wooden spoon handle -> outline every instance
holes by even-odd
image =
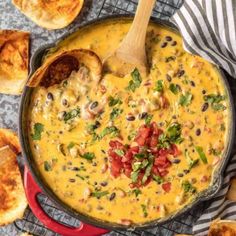
[[[137,9],[134,20],[130,29],[128,33],[122,42],[118,50],[118,53],[124,54],[124,53],[133,55],[135,57],[136,56],[143,58],[141,59],[146,59],[145,46],[146,34],[147,28],[156,0],[139,0],[138,8]]]

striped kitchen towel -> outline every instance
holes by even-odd
[[[170,20],[179,28],[184,40],[184,46],[186,50],[193,54],[198,55],[215,64],[223,68],[232,76],[236,78],[236,0],[185,0],[185,1],[181,8],[174,15]]]
[[[230,184],[230,179],[235,176],[236,176],[236,155],[234,155],[231,159],[225,171],[225,175],[223,185],[221,189],[217,195],[213,198],[211,200],[212,203],[210,205],[203,213],[200,218],[196,221],[194,226],[193,229],[193,234],[196,236],[203,236],[207,235],[211,222],[216,219],[219,218],[223,219],[236,220],[236,203],[235,201],[231,201],[226,199],[226,194],[228,191]]]

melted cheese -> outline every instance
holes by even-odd
[[[182,40],[180,36],[166,28],[151,24],[148,29],[147,44],[147,50],[149,61],[151,65],[150,75],[146,78],[142,78],[142,85],[133,92],[126,89],[131,79],[130,74],[124,78],[119,78],[105,73],[100,86],[91,81],[81,79],[81,74],[74,72],[68,80],[67,84],[56,85],[47,89],[39,87],[34,90],[29,116],[30,125],[29,136],[35,132],[34,127],[37,122],[44,126],[40,141],[31,139],[30,143],[36,163],[44,180],[61,200],[78,211],[88,215],[102,220],[119,223],[126,223],[130,220],[134,223],[142,223],[160,218],[176,212],[193,200],[196,195],[184,194],[182,183],[187,180],[196,188],[198,193],[206,189],[210,183],[215,163],[222,157],[226,145],[228,128],[229,111],[227,98],[221,102],[227,109],[220,111],[215,111],[210,104],[206,112],[201,112],[204,102],[204,94],[218,94],[225,95],[225,91],[217,71],[211,64],[200,58],[186,53],[182,46]],[[185,140],[177,146],[181,151],[179,164],[172,164],[168,174],[163,181],[171,181],[171,191],[167,193],[154,181],[140,189],[142,193],[136,197],[129,185],[132,181],[123,174],[117,178],[111,177],[107,164],[109,141],[117,139],[107,135],[99,141],[91,142],[92,137],[87,130],[88,125],[94,124],[96,118],[86,117],[86,105],[91,101],[97,101],[104,111],[98,120],[102,124],[96,131],[99,135],[107,126],[111,125],[110,117],[113,107],[108,107],[108,96],[119,97],[123,103],[117,107],[124,111],[111,123],[119,129],[123,139],[123,143],[132,143],[127,138],[145,122],[137,118],[141,112],[146,111],[153,116],[153,121],[157,122],[161,129],[165,130],[169,122],[178,122],[182,127],[182,136]],[[102,59],[116,48],[130,27],[130,21],[109,21],[95,26],[86,27],[63,42],[51,53],[55,54],[65,50],[80,48],[88,48],[95,51]],[[200,161],[189,173],[185,173],[189,166],[186,150],[193,160],[200,158],[195,149],[196,145],[202,147],[208,161],[207,165]],[[157,80],[163,80],[164,88],[164,96],[168,99],[170,106],[164,110],[161,106],[160,94],[154,91]],[[79,107],[81,112],[81,117],[77,117],[66,123],[62,118],[64,111],[68,112]],[[180,97],[188,92],[192,95],[192,100],[188,106],[180,106]],[[95,157],[91,163],[78,155],[78,151],[95,153]],[[89,194],[96,191],[106,191],[110,193],[98,199]],[[175,94],[169,88],[171,83],[179,85],[182,90]],[[130,112],[136,117],[135,121],[129,122],[126,118]],[[53,100],[46,99],[48,93],[53,93]],[[145,218],[142,205],[145,205],[148,214]],[[116,193],[116,197],[112,200],[108,200],[112,193]],[[166,42],[166,36],[170,36],[173,40]],[[101,182],[107,182],[107,186],[101,186]],[[184,75],[179,74],[181,70],[185,71]],[[197,136],[198,128],[202,133]],[[167,47],[160,46],[167,42]],[[66,98],[68,105],[64,104]],[[103,92],[105,86],[107,92]],[[167,80],[172,77],[171,82]],[[144,85],[150,83],[149,87]]]

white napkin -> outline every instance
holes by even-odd
[[[236,0],[185,0],[185,1],[181,8],[174,15],[171,20],[179,29],[183,37],[185,49],[191,53],[198,55],[215,64],[223,68],[232,76],[236,78]]]

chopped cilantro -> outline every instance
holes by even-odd
[[[179,104],[182,106],[186,106],[190,105],[191,102],[193,98],[193,96],[190,92],[186,92],[186,93],[181,95],[179,100]]]
[[[106,127],[101,133],[98,137],[100,139],[101,139],[107,135],[112,134],[112,137],[117,137],[119,134],[119,129],[117,127],[113,126],[109,127]]]
[[[45,161],[44,164],[44,170],[48,172],[48,171],[52,171],[52,167],[50,163],[47,161]]]
[[[98,198],[100,198],[104,196],[109,194],[109,192],[107,191],[102,191],[104,192],[98,191],[94,192],[92,192],[91,196]]]
[[[151,175],[151,171],[153,166],[153,157],[149,157],[149,162],[145,170],[144,176],[143,176],[142,180],[142,184],[146,184],[145,183],[150,175]]]
[[[170,125],[167,130],[167,136],[169,139],[171,143],[176,143],[178,144],[182,142],[183,140],[183,138],[181,138],[181,125],[178,123],[174,123]]]
[[[187,180],[183,182],[182,183],[182,187],[185,193],[189,193],[194,194],[196,192],[196,188],[188,181]]]
[[[80,156],[85,159],[90,160],[90,161],[95,158],[95,154],[90,152],[87,152],[82,155],[82,153]]]
[[[211,106],[213,110],[218,111],[222,111],[226,109],[226,107],[222,104],[220,103],[226,99],[226,96],[223,96],[219,94],[215,95],[217,94],[208,94],[210,95],[206,95],[203,97],[205,102],[208,102]]]
[[[138,196],[138,195],[142,193],[140,189],[134,189],[132,192],[134,193],[137,198]]]
[[[147,210],[147,206],[143,204],[141,204],[142,209],[143,213],[143,216],[146,217],[148,216]]]
[[[109,96],[108,101],[109,106],[112,107],[113,106],[122,104],[122,102],[120,98],[115,98],[111,96]]]
[[[190,170],[196,166],[199,162],[199,159],[197,159],[193,160],[189,155],[188,151],[186,149],[185,151],[185,156],[187,160],[189,168],[189,170]]]
[[[151,123],[153,116],[154,115],[148,114],[145,119],[145,124],[148,125]]]
[[[142,82],[141,76],[137,68],[131,73],[132,78],[133,79],[129,81],[129,85],[128,85],[127,89],[133,92],[135,92],[136,89],[139,88]]]
[[[110,120],[113,120],[119,116],[123,111],[122,109],[117,108],[113,108],[111,113],[110,114]]]
[[[66,123],[71,120],[75,118],[76,117],[80,117],[80,108],[75,108],[77,109],[74,109],[68,112],[66,112],[63,118],[64,122]]]
[[[44,130],[44,125],[40,123],[35,123],[34,126],[34,134],[31,135],[33,140],[41,140],[41,135]]]
[[[140,159],[144,158],[146,155],[143,153],[138,153],[134,155],[135,158]]]
[[[119,156],[124,156],[125,153],[124,152],[122,149],[116,149],[114,152]]]
[[[156,175],[152,175],[153,180],[155,180],[158,184],[162,184],[164,181],[162,177]]]
[[[70,142],[67,147],[67,149],[70,149],[74,147],[75,145],[75,143],[74,142]]]
[[[204,164],[207,164],[208,163],[207,158],[204,152],[202,147],[198,146],[195,147],[195,148],[197,152],[198,153],[200,158]]]
[[[156,85],[154,89],[155,91],[160,92],[162,93],[164,89],[163,82],[163,80],[158,80],[156,83]]]
[[[176,84],[171,83],[169,87],[170,90],[173,94],[177,95],[179,93],[180,89],[180,87]]]
[[[139,171],[132,171],[131,174],[131,179],[133,183],[137,182],[139,173]]]

